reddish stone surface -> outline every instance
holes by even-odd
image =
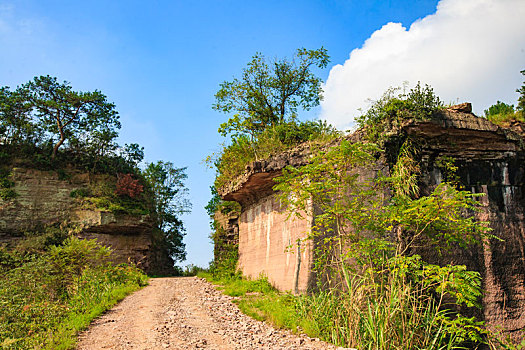
[[[474,116],[468,103],[437,112],[430,121],[421,122],[409,121],[391,134],[399,144],[407,136],[414,138],[420,148],[421,165],[420,190],[422,194],[429,194],[445,177],[435,162],[441,155],[454,158],[461,184],[467,189],[475,193],[484,193],[482,210],[476,214],[478,220],[489,221],[493,234],[502,240],[494,239],[468,249],[458,249],[440,255],[431,247],[423,245],[412,252],[422,255],[429,262],[440,264],[465,264],[469,269],[479,271],[483,279],[483,308],[481,316],[492,327],[503,328],[514,339],[525,337],[525,154],[522,125],[514,124],[506,128],[495,125],[485,119]],[[303,146],[270,159],[257,162],[248,167],[246,173],[220,192],[224,199],[239,201],[243,207],[239,223],[239,266],[246,275],[255,277],[264,272],[273,284],[281,290],[294,290],[295,255],[285,249],[298,238],[305,238],[310,224],[308,219],[291,224],[285,221],[286,215],[276,202],[272,193],[273,180],[285,165],[301,166],[309,160],[308,148]],[[315,284],[315,276],[312,271],[312,242],[304,244],[298,291],[304,291]],[[388,145],[384,158],[395,157],[396,144]],[[359,138],[359,131],[347,138],[352,139]],[[380,160],[376,170],[381,170]]]
[[[314,283],[312,269],[313,260],[311,242],[306,239],[311,224],[309,220],[302,220],[294,218],[287,219],[289,214],[280,207],[279,201],[274,195],[270,195],[243,209],[239,222],[239,267],[243,274],[252,278],[257,278],[261,274],[265,275],[274,286],[281,290],[291,291],[295,293],[304,292]]]

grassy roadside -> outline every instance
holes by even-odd
[[[199,272],[198,276],[207,280],[211,283],[218,286],[223,293],[230,296],[236,297],[233,302],[237,304],[242,312],[251,317],[258,320],[268,322],[278,328],[285,328],[297,333],[304,333],[311,337],[319,337],[315,324],[312,321],[301,316],[299,309],[303,297],[281,292],[274,288],[265,277],[261,277],[255,280],[249,280],[238,275],[223,277],[217,277],[207,272]]]
[[[114,285],[113,288],[107,288],[106,292],[100,294],[95,300],[91,299],[89,303],[69,314],[67,318],[57,326],[57,330],[50,341],[45,347],[47,349],[54,349],[61,350],[72,349],[76,346],[78,334],[89,326],[92,321],[114,306],[127,296],[147,285],[147,276],[139,276],[143,280],[138,283],[129,281],[118,285]]]
[[[0,349],[72,349],[76,344],[78,332],[86,328],[92,320],[113,306],[126,296],[147,284],[147,276],[135,267],[123,264],[116,266],[106,261],[111,251],[93,241],[79,239],[72,237],[57,245],[53,245],[41,251],[24,251],[10,250],[0,247]]]
[[[466,326],[459,323],[465,321],[458,318],[451,321],[447,320],[448,311],[440,309],[432,303],[423,305],[414,290],[394,279],[384,295],[367,292],[357,285],[355,289],[346,293],[322,292],[312,295],[303,295],[297,296],[280,292],[271,286],[267,279],[263,277],[256,280],[248,280],[238,275],[218,277],[206,272],[199,272],[198,276],[207,280],[217,286],[224,294],[235,297],[234,301],[243,313],[258,320],[267,322],[278,328],[286,328],[295,333],[302,333],[339,346],[381,350],[406,349],[446,350],[455,349],[477,349],[486,343],[491,350],[502,349],[516,350],[525,349],[525,339],[519,345],[506,338],[501,334],[489,333],[481,324],[471,320]],[[473,341],[472,336],[485,334],[485,340]]]

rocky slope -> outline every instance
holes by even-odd
[[[0,243],[12,243],[24,236],[24,233],[37,230],[48,225],[66,223],[75,228],[76,235],[85,238],[96,239],[103,244],[113,249],[112,259],[118,263],[131,261],[147,271],[158,269],[159,265],[169,263],[166,258],[158,257],[154,250],[152,238],[153,224],[151,218],[147,215],[132,215],[97,209],[92,205],[86,205],[81,199],[72,197],[75,191],[88,189],[93,183],[102,184],[108,181],[115,181],[106,175],[95,175],[68,169],[67,173],[54,171],[44,171],[30,168],[14,167],[11,171],[10,179],[14,184],[15,198],[8,200],[0,200]]]

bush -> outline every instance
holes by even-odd
[[[14,186],[14,182],[10,179],[10,172],[8,169],[4,168],[0,168],[0,198],[5,201],[8,201],[13,199],[17,197],[17,193],[16,192],[12,187]]]
[[[92,241],[69,238],[61,245],[51,246],[48,251],[37,253],[33,252],[24,254],[19,251],[9,251],[4,248],[0,251],[0,346],[11,349],[60,348],[66,349],[74,347],[77,332],[89,325],[90,321],[126,295],[146,284],[146,276],[134,267],[123,265],[115,266],[106,262],[109,250]]]
[[[398,92],[401,88],[389,88],[378,101],[374,101],[366,113],[356,119],[357,125],[365,130],[369,141],[381,144],[385,141],[388,132],[400,126],[402,122],[410,119],[417,120],[427,120],[431,118],[436,111],[443,107],[443,103],[434,93],[433,89],[428,85],[422,88],[419,82],[408,94]]]
[[[2,188],[4,189],[0,189],[0,198],[5,201],[8,201],[17,197],[17,194],[15,190],[10,188]]]
[[[514,112],[514,107],[513,105],[509,105],[500,101],[497,101],[497,103],[491,106],[486,110],[484,111],[485,117],[489,118],[492,116],[500,114],[513,114]]]
[[[117,176],[117,180],[115,193],[120,196],[127,196],[131,198],[135,198],[140,195],[143,191],[143,185],[140,184],[139,179],[133,179],[132,174],[120,174]]]
[[[70,193],[70,197],[75,198],[83,198],[87,197],[91,195],[91,192],[89,188],[81,188],[73,190]]]
[[[209,156],[206,161],[210,166],[214,166],[217,172],[217,176],[215,182],[215,187],[220,188],[240,175],[244,172],[247,165],[255,160],[266,159],[272,156],[283,152],[305,142],[322,143],[328,142],[341,135],[335,128],[321,121],[315,121],[299,122],[294,120],[289,122],[278,124],[268,127],[258,135],[256,139],[252,139],[246,135],[242,135],[232,139],[232,143],[228,146],[224,146],[221,152],[216,155]]]

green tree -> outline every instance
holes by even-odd
[[[156,225],[163,236],[165,247],[172,258],[177,261],[181,261],[185,259],[186,254],[183,239],[185,232],[185,228],[179,216],[190,211],[191,205],[186,197],[188,191],[184,184],[184,180],[188,177],[185,172],[187,168],[177,168],[170,162],[159,161],[155,163],[149,163],[143,172],[145,179],[153,193],[154,199],[155,215]]]
[[[32,107],[25,97],[24,93],[19,89],[11,92],[8,87],[0,87],[0,142],[4,144],[20,144],[26,142],[33,143],[37,143],[41,137],[41,131],[34,121],[31,114]]]
[[[491,106],[486,110],[484,111],[485,117],[490,119],[491,116],[498,115],[502,115],[513,114],[514,112],[514,107],[513,105],[509,105],[503,102],[499,101],[497,101],[497,103]]]
[[[256,53],[243,71],[241,79],[235,78],[231,81],[226,81],[220,84],[220,89],[215,95],[216,101],[212,109],[222,112],[235,114],[225,123],[221,124],[219,131],[224,136],[230,134],[248,134],[253,137],[268,127],[295,118],[298,108],[307,110],[318,105],[322,97],[321,80],[312,71],[312,67],[325,68],[330,61],[326,49],[308,50],[302,48],[298,49],[293,59],[285,59],[269,61],[260,53]]]
[[[138,144],[136,143],[132,143],[130,144],[125,144],[121,152],[123,157],[127,162],[136,166],[144,159],[144,147],[142,147]]]
[[[115,129],[120,129],[119,116],[113,103],[107,102],[106,96],[99,91],[87,92],[75,92],[68,82],[60,83],[55,77],[47,76],[34,77],[34,80],[22,86],[28,101],[35,109],[41,127],[53,136],[54,144],[51,158],[55,158],[58,150],[66,141],[76,138],[76,142],[81,142],[85,135],[97,137],[106,145],[116,137]]]

